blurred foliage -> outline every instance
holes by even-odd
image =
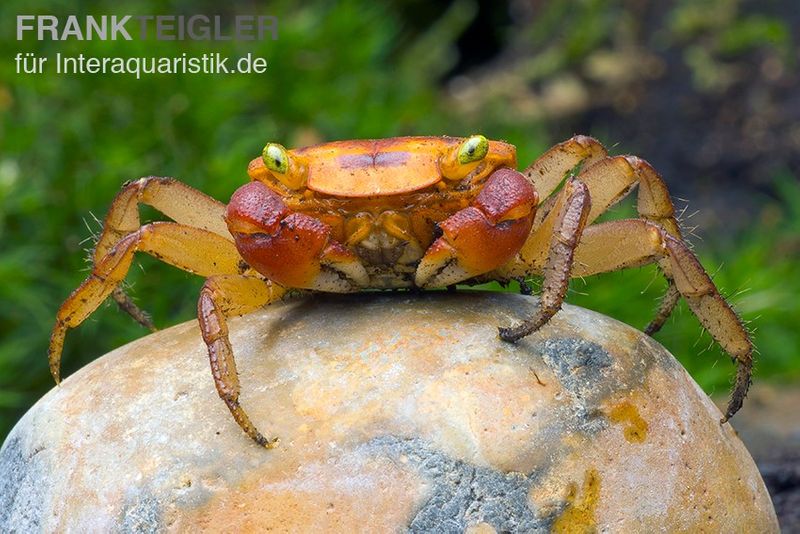
[[[435,134],[466,135],[476,131],[517,144],[521,163],[529,162],[557,139],[548,139],[546,116],[530,117],[517,95],[536,79],[557,79],[565,69],[625,35],[625,21],[632,16],[623,3],[597,0],[549,3],[524,34],[508,36],[510,50],[524,45],[538,52],[524,62],[525,79],[513,95],[491,88],[455,96],[441,84],[454,70],[464,69],[455,44],[462,32],[480,18],[477,2],[459,0],[441,8],[425,24],[405,25],[403,13],[418,6],[414,1],[380,4],[358,0],[303,5],[285,0],[276,0],[263,7],[174,2],[171,9],[156,1],[89,2],[79,11],[69,2],[10,0],[0,4],[4,40],[0,46],[0,336],[0,439],[23,412],[52,385],[46,362],[47,341],[57,307],[88,273],[87,254],[105,211],[123,181],[152,174],[173,176],[223,201],[246,179],[246,164],[270,139],[293,147],[330,139]],[[699,256],[753,327],[763,356],[757,368],[760,376],[799,376],[793,349],[800,345],[796,324],[800,283],[794,274],[799,258],[800,191],[793,176],[779,177],[780,199],[767,202],[763,217],[726,247],[698,241]],[[220,12],[224,15],[264,13],[280,17],[280,39],[260,42],[92,41],[11,41],[15,14],[191,14]],[[248,53],[268,59],[269,67],[264,75],[152,75],[141,78],[119,75],[16,75],[13,55],[30,51],[53,59],[56,54],[98,56],[169,56],[215,52],[236,58]],[[653,269],[644,268],[573,283],[570,301],[614,316],[639,328],[649,320],[661,285]],[[162,327],[192,318],[200,280],[141,256],[127,283],[137,301]],[[736,18],[735,2],[717,0],[736,24],[705,26],[695,21],[691,2],[678,3],[669,22],[675,40],[713,34],[713,55],[730,55],[761,43],[788,47],[785,28],[771,18]],[[115,347],[145,334],[144,330],[108,304],[66,337],[64,376]],[[682,360],[706,389],[725,390],[731,375],[730,365],[714,365],[720,351],[688,359],[708,343],[690,312],[682,310],[657,337]],[[142,209],[144,220],[156,216],[152,210]],[[614,211],[620,216],[631,211],[623,206]],[[485,99],[486,94],[503,95],[505,99]],[[499,77],[496,87],[511,82]]]
[[[590,103],[617,96],[621,86],[660,77],[667,66],[665,56],[679,54],[697,92],[718,94],[738,81],[746,80],[754,74],[744,61],[756,52],[775,59],[771,70],[781,70],[796,63],[796,46],[790,30],[792,23],[784,19],[781,9],[788,11],[793,7],[790,1],[772,2],[755,13],[753,4],[738,0],[683,0],[668,3],[618,0],[582,0],[577,2],[542,0],[511,2],[517,17],[508,30],[508,42],[498,69],[486,69],[469,80],[458,79],[455,88],[456,97],[462,93],[477,96],[464,105],[465,110],[481,113],[485,106],[512,99],[528,101],[522,112],[534,118],[552,118],[589,107]],[[509,120],[517,110],[505,107]],[[467,92],[472,85],[468,81],[477,85],[479,91]]]
[[[698,90],[716,92],[726,88],[744,73],[736,73],[735,63],[737,58],[759,48],[770,48],[783,62],[794,63],[792,41],[788,24],[778,16],[770,16],[760,13],[743,14],[741,2],[737,0],[714,0],[708,3],[681,1],[671,14],[668,27],[674,40],[685,45],[684,59],[691,70],[695,86]],[[715,16],[708,16],[710,10]]]

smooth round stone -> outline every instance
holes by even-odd
[[[109,353],[66,379],[36,404],[15,427],[0,451],[0,531],[264,531],[546,532],[637,531],[778,532],[773,507],[754,463],[730,426],[719,424],[720,412],[661,344],[632,328],[593,312],[567,305],[539,332],[514,345],[498,340],[497,325],[509,325],[531,314],[539,301],[516,294],[468,293],[377,293],[309,298],[277,304],[229,323],[242,385],[241,403],[262,432],[282,438],[278,448],[265,451],[243,434],[216,393],[195,320],[151,335]]]

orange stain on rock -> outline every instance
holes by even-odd
[[[551,532],[558,534],[575,534],[592,533],[597,531],[596,509],[599,498],[600,486],[600,477],[597,469],[593,468],[586,471],[582,490],[579,496],[576,482],[570,484],[566,498],[567,506],[563,512],[553,524]]]
[[[608,414],[609,420],[614,423],[623,423],[626,425],[623,431],[627,441],[631,443],[643,443],[646,439],[649,428],[648,424],[641,416],[635,405],[627,401],[624,401],[612,407]]]

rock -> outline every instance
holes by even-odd
[[[231,321],[232,340],[239,366],[243,405],[263,432],[283,439],[271,452],[257,446],[240,431],[214,389],[204,348],[194,320],[146,337],[118,349],[80,370],[40,400],[15,427],[0,451],[0,531],[84,531],[225,530],[492,532],[497,531],[727,531],[778,532],[773,508],[754,463],[729,425],[719,425],[720,413],[664,347],[638,331],[594,312],[567,306],[545,328],[515,346],[498,340],[496,329],[530,314],[538,300],[514,294],[470,293],[378,293],[289,301]]]
[[[761,473],[772,499],[780,525],[785,532],[800,532],[800,410],[800,385],[796,384],[771,385],[765,384],[755,388],[743,408],[732,421],[734,428],[751,453]],[[726,401],[722,399],[715,399],[719,406],[724,406]]]

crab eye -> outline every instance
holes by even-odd
[[[489,147],[488,140],[482,135],[473,135],[465,140],[459,147],[458,156],[458,162],[461,164],[466,164],[481,160],[487,155]]]
[[[262,152],[262,158],[267,168],[274,172],[284,174],[288,171],[289,163],[288,155],[284,147],[275,143],[268,143],[264,148]]]

